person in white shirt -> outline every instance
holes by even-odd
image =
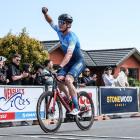
[[[120,71],[117,78],[116,77],[115,86],[120,87],[128,87],[129,86],[128,79],[127,77],[129,73],[127,68],[122,67],[121,66]]]
[[[104,74],[102,76],[105,86],[114,86],[114,80],[115,80],[112,74],[112,68],[110,67],[106,67],[104,71]]]

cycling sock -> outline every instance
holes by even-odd
[[[75,108],[79,110],[79,108],[77,96],[73,96],[72,98],[72,102],[73,102]]]

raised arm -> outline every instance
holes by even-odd
[[[48,14],[48,8],[44,7],[42,7],[42,13],[43,13],[46,20],[50,25],[53,21],[52,19]]]

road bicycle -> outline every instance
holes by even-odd
[[[47,133],[49,132],[53,132],[57,131],[60,127],[64,119],[63,112],[64,114],[64,109],[62,109],[62,107],[63,105],[66,111],[66,117],[73,118],[77,125],[81,130],[86,130],[90,129],[93,124],[94,120],[94,105],[91,97],[87,92],[83,91],[81,91],[77,93],[78,95],[79,111],[80,111],[78,115],[74,116],[70,115],[69,112],[71,112],[74,106],[71,100],[67,98],[63,98],[66,97],[66,96],[63,97],[62,94],[59,89],[57,83],[59,82],[63,82],[58,80],[56,74],[50,71],[50,75],[54,78],[53,83],[52,91],[46,91],[43,93],[41,95],[38,100],[36,109],[37,117],[39,124],[42,130]]]

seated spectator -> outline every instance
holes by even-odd
[[[120,87],[128,87],[129,86],[128,79],[127,77],[129,73],[127,68],[122,67],[121,66],[120,71],[117,78],[116,77],[115,86]]]
[[[90,72],[89,68],[85,68],[85,69],[81,78],[81,82],[80,86],[84,87],[85,86],[96,86],[97,75],[95,73],[92,77],[90,74]]]
[[[102,75],[103,81],[106,87],[107,86],[114,86],[114,80],[115,80],[112,74],[112,68],[110,67],[106,67],[104,71],[104,74]]]

